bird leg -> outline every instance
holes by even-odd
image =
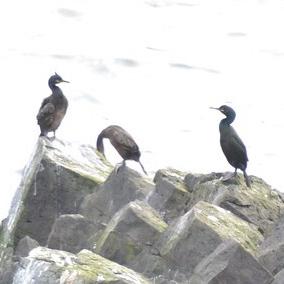
[[[148,175],[144,167],[140,161],[141,160],[138,161],[143,171],[146,175]]]
[[[54,141],[56,138],[55,131],[53,131],[53,137],[51,137],[51,141]]]
[[[246,185],[247,185],[247,187],[251,188],[251,183],[249,178],[245,170],[244,169],[243,173]]]
[[[119,171],[121,167],[125,167],[126,165],[125,160],[124,160],[120,163],[116,164],[115,168],[114,171],[115,169],[115,174],[118,174],[118,170]]]

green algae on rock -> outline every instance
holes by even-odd
[[[2,231],[4,243],[10,242],[15,246],[20,239],[27,235],[37,240],[41,245],[45,245],[48,235],[49,230],[55,220],[60,214],[69,213],[77,213],[80,202],[85,195],[94,192],[96,186],[103,182],[112,169],[112,167],[98,156],[92,146],[81,145],[81,146],[57,140],[52,142],[43,138],[39,138],[35,149],[28,164],[25,169],[22,180],[15,194],[7,221]],[[44,221],[45,227],[41,226]],[[37,230],[40,226],[41,230]]]
[[[131,202],[117,212],[109,222],[106,228],[97,242],[95,251],[111,260],[118,262],[120,264],[129,264],[142,250],[146,246],[153,244],[165,230],[168,226],[162,219],[156,211],[146,203],[138,200]]]
[[[31,251],[29,256],[21,259],[21,265],[14,276],[13,284],[34,283],[55,283],[68,284],[72,283],[77,284],[109,283],[142,284],[150,284],[151,282],[141,275],[132,270],[106,259],[87,250],[83,250],[76,255],[64,251],[54,250],[42,247],[38,247]],[[29,282],[22,282],[24,281],[31,281]]]

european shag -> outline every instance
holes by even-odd
[[[47,136],[48,132],[53,132],[55,137],[55,132],[60,125],[66,113],[68,106],[68,101],[64,95],[62,91],[57,85],[62,82],[68,83],[70,82],[63,80],[56,72],[54,76],[53,74],[49,79],[48,84],[51,90],[52,90],[52,94],[48,97],[44,99],[37,115],[37,121],[41,131],[40,136]]]
[[[139,163],[144,173],[147,175],[147,173],[144,168],[141,162],[140,163],[140,158],[141,154],[138,146],[130,134],[121,127],[116,125],[111,125],[106,128],[98,135],[97,142],[97,150],[104,155],[104,149],[103,140],[104,138],[108,138],[114,147],[123,159],[123,164],[125,167],[125,161],[128,160],[133,160]]]
[[[226,118],[222,119],[219,125],[220,137],[220,141],[221,147],[226,158],[230,165],[234,167],[235,171],[233,175],[234,177],[236,174],[238,169],[242,170],[245,180],[247,187],[251,187],[250,181],[247,175],[246,171],[248,158],[246,148],[244,144],[240,138],[237,133],[231,125],[231,123],[235,120],[236,114],[234,110],[230,107],[226,105],[223,105],[218,108],[211,108],[218,110],[226,116]]]

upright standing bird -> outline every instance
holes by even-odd
[[[231,125],[231,123],[235,120],[236,114],[234,110],[230,107],[226,105],[222,105],[221,107],[217,108],[211,108],[218,110],[226,116],[226,118],[222,119],[219,124],[220,138],[220,142],[223,152],[226,157],[228,162],[235,168],[234,177],[236,174],[238,169],[242,170],[245,180],[247,186],[249,187],[251,186],[250,181],[247,175],[246,171],[248,158],[246,148],[244,144],[240,138],[237,133]]]
[[[66,113],[68,106],[68,102],[61,89],[56,85],[62,82],[69,83],[69,82],[64,80],[56,73],[49,78],[48,84],[51,90],[52,90],[52,94],[48,97],[44,99],[37,115],[37,121],[41,131],[40,136],[47,136],[48,132],[54,131],[54,139],[55,137],[55,132],[61,123]]]
[[[140,163],[140,158],[141,154],[138,146],[134,140],[129,133],[125,131],[122,127],[115,125],[111,125],[106,128],[98,135],[97,142],[97,150],[103,154],[104,156],[104,149],[103,140],[104,138],[108,138],[114,147],[123,159],[123,164],[125,167],[125,161],[128,160],[133,160],[139,163],[144,173],[147,175],[147,173],[144,168],[141,162]]]

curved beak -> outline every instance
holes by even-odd
[[[70,83],[70,82],[62,79],[61,82]]]
[[[211,107],[209,108],[212,109],[219,110],[219,108]]]

